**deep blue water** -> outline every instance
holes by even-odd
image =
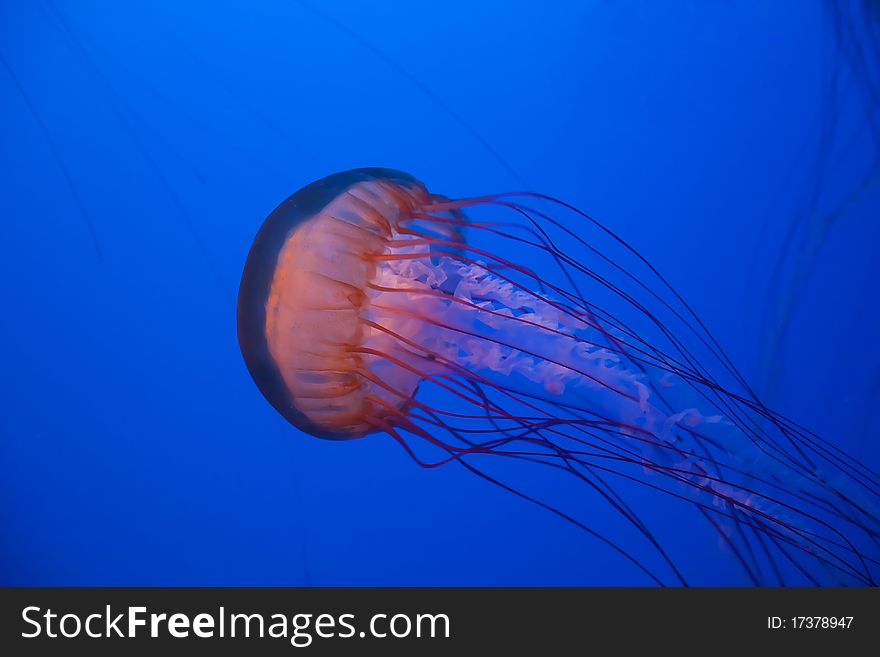
[[[323,16],[296,2],[5,2],[0,3],[0,313],[0,584],[304,584],[333,585],[646,584],[644,575],[586,533],[452,465],[425,472],[385,435],[340,443],[317,440],[290,427],[261,397],[240,358],[235,329],[235,293],[252,237],[267,214],[290,193],[328,173],[360,166],[392,166],[409,172],[451,198],[521,188],[550,193],[588,211],[633,243],[687,298],[766,402],[876,468],[880,463],[880,348],[876,345],[880,188],[880,16],[871,2],[586,0],[567,2],[315,2]],[[699,523],[676,517],[680,508],[645,491],[636,494],[643,515],[697,583],[747,583]],[[580,491],[539,472],[532,488],[577,501]],[[598,504],[582,513],[610,533],[620,530],[610,509]]]

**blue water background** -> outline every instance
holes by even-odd
[[[0,6],[0,53],[15,76],[0,74],[0,585],[367,584],[645,584],[645,575],[584,532],[452,465],[425,472],[384,435],[343,443],[316,440],[290,427],[261,397],[238,354],[233,300],[250,241],[265,216],[284,198],[314,178],[356,166],[385,166],[410,171],[434,191],[455,197],[526,188],[556,195],[590,212],[632,242],[687,298],[767,402],[876,467],[879,462],[880,349],[876,338],[880,191],[875,166],[877,143],[865,118],[878,113],[840,49],[827,3],[800,0],[500,2],[319,2],[324,18],[296,2],[4,2]],[[747,583],[700,523],[676,518],[677,507],[644,491],[639,510],[697,583]],[[583,518],[626,536],[609,509],[584,496]],[[532,488],[576,501],[580,490],[537,471]],[[876,58],[860,73],[878,79]],[[841,3],[854,16],[858,4]]]

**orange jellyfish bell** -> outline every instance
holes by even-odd
[[[376,257],[393,252],[403,221],[418,222],[418,210],[436,200],[421,183],[406,173],[389,169],[365,168],[336,173],[312,183],[290,196],[268,216],[256,236],[247,258],[238,295],[238,334],[241,351],[253,379],[267,400],[293,425],[319,438],[344,439],[361,436],[377,429],[377,420],[391,410],[405,409],[421,378],[421,373],[393,363],[395,346],[368,325],[370,299],[376,297]],[[427,225],[423,220],[420,227],[451,242],[462,240],[458,229],[442,224]],[[359,350],[370,343],[370,353]],[[386,320],[382,326],[395,325]]]

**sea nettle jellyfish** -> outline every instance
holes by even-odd
[[[538,194],[521,193],[452,200],[431,193],[411,175],[387,169],[359,169],[331,175],[296,192],[271,213],[259,231],[248,256],[238,298],[238,335],[245,362],[262,394],[291,424],[320,439],[345,440],[380,432],[397,441],[424,468],[453,462],[575,524],[630,560],[656,583],[688,583],[684,571],[614,486],[615,480],[676,499],[695,510],[718,535],[718,546],[753,584],[873,584],[877,583],[880,476],[827,441],[763,405],[694,312],[653,267],[623,240],[575,207]],[[580,517],[490,475],[482,465],[488,457],[518,460],[533,468],[551,468],[582,483],[612,506],[666,563],[664,575],[588,525],[589,508]]]

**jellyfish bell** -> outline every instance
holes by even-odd
[[[395,439],[419,465],[432,468],[454,460],[481,477],[551,511],[609,545],[659,584],[664,579],[641,560],[574,516],[486,472],[474,459],[490,456],[522,461],[575,477],[626,519],[679,582],[686,583],[682,571],[617,489],[632,482],[690,504],[719,536],[750,583],[874,583],[878,565],[880,476],[823,439],[763,405],[694,312],[651,265],[611,231],[572,206],[540,194],[508,194],[453,200],[432,193],[411,175],[388,169],[357,169],[328,176],[296,192],[271,213],[255,237],[244,268],[238,300],[238,336],[244,360],[261,393],[291,424],[314,436],[341,441],[379,431]],[[562,248],[563,241],[580,250],[574,253]]]
[[[392,355],[398,349],[385,333],[378,333],[362,320],[370,318],[371,301],[382,295],[372,287],[378,282],[376,256],[393,250],[402,220],[414,225],[419,209],[439,199],[409,174],[389,169],[363,168],[334,174],[312,183],[289,197],[269,215],[255,238],[247,258],[238,296],[238,333],[241,350],[250,373],[266,399],[292,424],[314,436],[330,439],[350,439],[376,431],[381,417],[388,414],[387,405],[405,412],[422,376],[370,353],[353,351],[364,344]],[[452,243],[462,240],[460,228],[429,221],[420,222],[423,229]],[[363,375],[368,371],[390,385],[381,386]],[[393,330],[406,320],[387,322]]]

